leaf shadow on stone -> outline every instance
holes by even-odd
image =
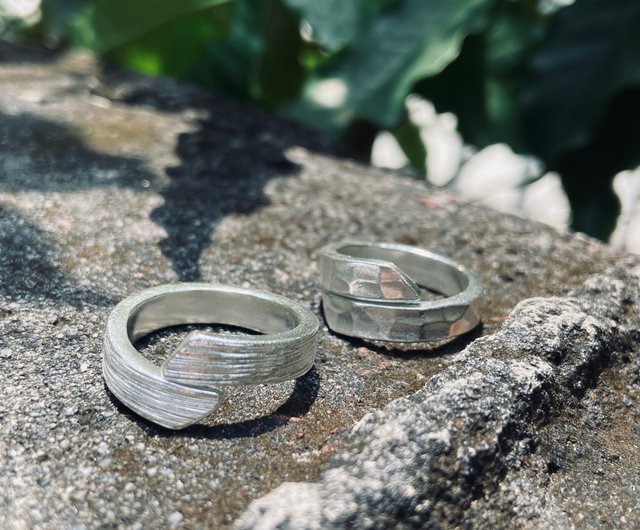
[[[84,305],[107,306],[113,305],[115,301],[107,295],[77,286],[65,272],[60,260],[60,253],[50,241],[47,235],[34,223],[13,208],[0,204],[0,279],[0,295],[16,299],[38,300],[44,298],[78,307]]]
[[[86,145],[82,138],[69,127],[61,123],[24,113],[16,115],[0,114],[0,145],[3,151],[0,160],[0,189],[15,192],[24,191],[65,192],[82,190],[100,187],[123,187],[140,188],[142,181],[154,182],[155,177],[150,171],[146,170],[141,162],[132,158],[101,153]]]
[[[220,221],[227,216],[235,214],[245,215],[270,204],[264,188],[272,179],[294,177],[301,168],[286,157],[286,150],[294,145],[337,157],[346,157],[352,154],[321,134],[295,122],[274,118],[271,114],[235,101],[225,99],[188,85],[167,79],[142,78],[120,69],[105,65],[102,89],[107,98],[115,97],[124,104],[148,106],[163,112],[173,113],[188,110],[199,112],[204,116],[198,120],[196,130],[179,135],[175,152],[181,164],[165,169],[171,182],[160,191],[165,203],[152,212],[151,219],[166,231],[167,236],[160,244],[161,251],[171,262],[173,268],[181,281],[202,281],[199,263],[202,254],[211,243],[211,237]]]
[[[253,146],[249,146],[247,135],[231,128],[227,129],[211,120],[202,121],[198,132],[181,134],[176,151],[182,160],[182,165],[166,169],[171,181],[160,193],[164,199],[164,204],[152,212],[151,219],[166,231],[167,236],[160,244],[161,251],[171,262],[173,269],[182,281],[197,281],[202,279],[199,264],[200,256],[211,243],[211,235],[222,218],[234,214],[248,214],[268,204],[268,200],[263,190],[269,180],[278,176],[291,176],[299,171],[296,165],[287,160],[281,151],[268,149],[260,150],[258,139]]]
[[[170,182],[160,193],[165,199],[164,204],[152,212],[151,218],[166,231],[167,237],[160,244],[162,252],[171,262],[181,281],[197,281],[202,279],[199,264],[202,253],[211,243],[211,236],[221,220],[228,215],[247,215],[269,204],[269,199],[264,189],[272,179],[293,177],[300,172],[300,167],[287,158],[286,149],[296,144],[316,151],[335,153],[327,140],[297,124],[277,120],[259,111],[247,112],[247,107],[210,97],[207,117],[200,120],[197,131],[181,134],[175,151],[182,164],[166,169]]]
[[[47,193],[80,191],[98,187],[139,187],[143,180],[154,181],[154,175],[145,169],[140,161],[130,158],[100,153],[87,146],[80,136],[64,124],[25,113],[14,115],[0,113],[0,145],[2,152],[0,159],[0,190],[12,192],[34,191]],[[3,250],[0,259],[0,293],[8,296],[35,299],[42,297],[77,306],[86,303],[109,307],[117,302],[106,294],[86,290],[74,285],[60,264],[61,254],[44,231],[36,223],[10,207],[0,204],[0,246]]]
[[[57,60],[64,52],[64,47],[59,47],[55,49],[46,48],[39,44],[31,42],[23,38],[19,44],[13,43],[6,40],[0,41],[0,63],[15,64],[36,63],[34,64],[51,63]]]
[[[178,431],[170,430],[154,424],[144,419],[132,412],[113,395],[105,384],[105,390],[110,400],[118,412],[127,416],[138,424],[149,435],[169,438],[182,437],[194,439],[208,439],[212,440],[227,439],[253,438],[272,431],[288,423],[290,419],[305,416],[318,397],[321,381],[321,376],[313,366],[307,373],[296,379],[293,390],[285,402],[274,411],[264,416],[233,423],[221,423],[210,425],[199,423]],[[215,419],[216,412],[211,416]]]

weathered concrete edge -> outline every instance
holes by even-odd
[[[347,449],[336,456],[331,467],[313,483],[286,483],[251,504],[236,524],[237,528],[383,528],[399,525],[413,527],[459,525],[472,501],[491,491],[497,492],[502,478],[519,464],[534,444],[535,434],[531,427],[546,422],[568,402],[580,398],[586,389],[594,385],[615,352],[630,351],[637,343],[638,311],[628,309],[640,300],[637,278],[618,273],[592,276],[568,298],[532,298],[519,303],[496,334],[475,340],[446,371],[432,379],[419,391],[410,397],[395,400],[379,411],[367,415],[354,427]],[[559,529],[570,525],[567,515],[547,501],[544,514],[526,513],[529,523],[539,515],[541,525],[553,520]]]

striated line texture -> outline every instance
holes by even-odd
[[[476,505],[500,489],[506,475],[518,469],[526,456],[536,450],[536,426],[549,422],[570,400],[580,400],[586,390],[596,384],[599,376],[616,352],[627,352],[637,345],[639,291],[635,280],[600,275],[592,277],[568,298],[532,298],[519,303],[497,333],[474,341],[447,370],[435,377],[410,398],[397,399],[380,411],[366,415],[354,428],[345,451],[334,458],[332,467],[312,483],[285,483],[252,504],[236,524],[237,528],[283,529],[288,528],[410,528],[459,527]],[[509,482],[513,499],[513,522],[537,528],[566,528],[571,522],[553,499],[535,497],[536,492],[525,477]]]
[[[223,397],[223,391],[219,389],[205,389],[183,386],[162,378],[158,367],[149,362],[135,364],[123,358],[106,336],[105,341],[105,354],[103,358],[103,371],[105,380],[112,393],[135,412],[162,426],[173,429],[183,428],[209,415],[218,408]]]
[[[221,384],[234,385],[265,383],[275,383],[297,378],[307,372],[313,364],[317,333],[293,339],[268,341],[264,336],[246,337],[236,341],[227,336],[219,336],[197,332],[189,335],[163,365],[162,372],[167,380],[183,385],[211,388]]]

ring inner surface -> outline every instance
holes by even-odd
[[[127,324],[127,330],[132,343],[152,332],[166,327],[184,324],[220,324],[240,327],[266,334],[280,333],[293,329],[299,325],[299,319],[292,310],[273,301],[243,293],[201,290],[192,290],[158,295],[142,303],[132,311]]]
[[[395,264],[420,286],[438,292],[447,296],[453,296],[463,291],[468,287],[469,279],[463,272],[448,264],[422,255],[401,250],[380,247],[360,245],[346,245],[338,249],[339,253],[348,256],[388,261]]]

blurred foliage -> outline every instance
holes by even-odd
[[[238,0],[43,0],[41,20],[26,31],[42,39],[87,47],[109,59],[146,73],[184,78],[267,107],[311,124],[366,150],[379,130],[390,130],[415,166],[424,171],[426,152],[417,127],[409,121],[404,103],[408,94],[417,93],[432,101],[439,112],[455,112],[464,140],[480,148],[499,141],[509,144],[516,152],[537,155],[549,170],[559,171],[572,206],[574,228],[605,239],[611,232],[619,207],[610,185],[615,172],[640,164],[640,2],[636,0],[577,0],[574,4],[551,13],[542,9],[538,0]]]

